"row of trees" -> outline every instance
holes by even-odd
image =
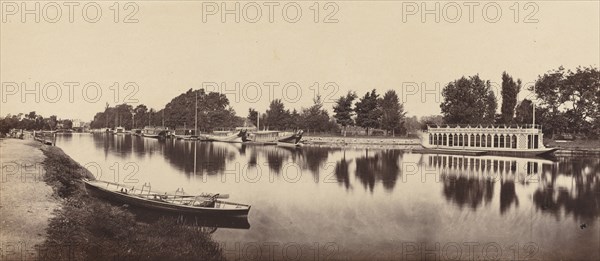
[[[10,115],[10,114],[3,118],[0,118],[0,133],[7,133],[11,129],[39,130],[56,130],[59,125],[62,125],[63,128],[68,129],[72,128],[72,120],[59,120],[55,114],[47,118],[45,118],[33,111],[26,114],[20,113],[16,115]]]
[[[301,129],[319,132],[339,132],[341,127],[345,136],[347,126],[357,126],[365,128],[366,132],[370,134],[369,129],[380,128],[390,132],[392,135],[399,134],[406,134],[406,128],[404,127],[405,117],[403,106],[400,102],[398,96],[395,91],[391,90],[385,93],[383,97],[379,97],[375,90],[368,92],[356,102],[357,96],[354,92],[348,92],[347,95],[339,97],[334,106],[334,114],[331,118],[328,112],[323,107],[323,103],[318,95],[313,101],[313,105],[307,108],[302,108],[299,113],[295,108],[291,111],[285,108],[284,104],[278,99],[272,101],[269,107],[264,114],[260,114],[260,119],[257,111],[251,108],[247,118],[255,124],[260,120],[262,129],[275,129],[279,130],[290,129]]]
[[[534,84],[527,89],[535,94],[518,102],[518,94],[523,86],[520,79],[515,80],[505,71],[502,75],[502,103],[500,114],[496,114],[497,102],[489,80],[483,81],[478,75],[467,77],[463,77],[447,84],[442,91],[444,100],[440,106],[445,124],[531,124],[533,120],[533,109],[534,103],[536,108],[535,120],[536,124],[541,124],[547,134],[571,133],[589,137],[600,137],[600,72],[598,68],[588,67],[579,67],[573,71],[560,68],[550,71],[539,77]]]
[[[356,93],[350,92],[345,96],[339,97],[334,106],[334,117],[338,123],[344,128],[344,135],[346,135],[346,128],[349,126],[357,126],[365,128],[368,135],[369,129],[378,128],[388,131],[394,136],[398,134],[406,135],[405,118],[405,114],[403,104],[401,104],[397,94],[394,90],[390,90],[385,93],[383,97],[379,97],[374,88],[371,92],[368,92],[362,97],[352,106],[353,102],[357,97]]]
[[[252,108],[249,109],[248,120],[254,124],[260,123],[260,128],[263,129],[277,130],[302,129],[313,132],[336,132],[339,128],[337,124],[331,119],[328,112],[323,107],[323,103],[320,96],[317,96],[313,101],[313,105],[307,108],[302,108],[299,113],[295,108],[291,111],[285,108],[285,106],[280,99],[276,99],[271,102],[265,113],[259,115],[258,111]]]
[[[103,112],[98,112],[90,124],[91,128],[113,128],[117,126],[121,126],[127,129],[136,128],[142,128],[145,126],[163,126],[171,128],[186,128],[193,129],[195,125],[196,113],[195,109],[197,104],[198,129],[202,131],[209,131],[220,128],[228,128],[238,126],[243,123],[243,119],[236,116],[234,111],[229,105],[229,101],[225,95],[220,93],[212,92],[207,93],[204,89],[196,90],[191,89],[186,92],[172,99],[164,108],[157,111],[142,104],[139,105],[134,108],[130,105],[126,104],[121,104],[114,107],[109,107],[108,104]]]

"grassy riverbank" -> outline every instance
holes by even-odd
[[[387,149],[407,149],[405,150],[420,148],[422,147],[419,140],[414,138],[409,138],[385,136],[350,136],[346,137],[340,136],[303,136],[303,141],[306,145],[311,146],[334,148],[347,148],[360,149],[365,148],[372,149],[370,148],[378,149],[376,148]]]
[[[146,224],[137,222],[134,215],[125,207],[112,205],[105,201],[88,195],[80,178],[85,177],[92,177],[90,172],[85,169],[67,155],[58,147],[42,146],[41,149],[46,157],[43,163],[45,171],[44,180],[53,187],[55,194],[63,199],[62,207],[55,211],[55,215],[50,221],[47,231],[47,238],[42,246],[44,259],[53,260],[224,260],[222,251],[218,244],[212,240],[209,234],[197,228],[179,225],[174,218],[163,218],[152,224]]]
[[[581,140],[567,141],[545,140],[545,145],[546,143],[549,147],[553,147],[558,148],[562,150],[576,150],[595,151],[599,151],[600,153],[600,140]]]

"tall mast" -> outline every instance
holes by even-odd
[[[162,126],[164,129],[164,110],[166,109],[163,109],[162,112]]]
[[[535,105],[534,101],[532,101],[533,115],[533,127],[535,127]],[[535,83],[533,86],[534,98],[533,100],[535,100]]]
[[[257,131],[260,131],[260,114],[261,113],[257,112]]]
[[[109,105],[110,104],[106,103],[105,112],[105,127],[108,128],[108,111]]]
[[[197,92],[195,92],[195,130],[194,135],[198,136],[197,127],[197,117],[198,119],[197,110],[197,103],[198,105],[197,96]]]

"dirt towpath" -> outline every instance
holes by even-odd
[[[46,157],[39,148],[43,146],[47,146],[31,140],[4,139],[0,141],[0,162],[1,166],[0,197],[0,241],[1,247],[0,260],[28,260],[36,257],[36,245],[43,243],[45,239],[47,226],[54,210],[59,207],[60,201],[54,197],[52,187],[43,181],[44,169],[42,163]]]

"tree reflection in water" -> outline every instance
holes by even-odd
[[[363,185],[365,189],[367,189],[372,193],[376,182],[377,181],[381,181],[385,190],[388,191],[392,191],[396,184],[399,175],[401,175],[401,170],[398,163],[401,158],[402,152],[398,150],[378,150],[374,152],[370,152],[367,148],[365,155],[356,159],[356,176]]]
[[[336,163],[335,170],[335,176],[338,183],[348,189],[350,188],[349,171],[349,165],[351,162],[351,160],[346,160],[346,155],[345,151],[344,151],[342,159]]]
[[[449,177],[442,178],[443,182],[443,193],[447,200],[453,202],[461,208],[465,206],[468,206],[473,209],[477,209],[484,201],[487,205],[492,200],[494,192],[494,181],[487,179],[482,180],[459,176],[455,178]]]
[[[577,220],[593,224],[600,215],[600,159],[596,158],[560,158],[558,164],[547,169],[542,173],[540,187],[534,192],[533,199],[537,210],[550,213],[560,220],[562,212],[564,216],[572,215]]]
[[[523,186],[538,186],[533,195],[533,202],[538,210],[551,213],[560,219],[561,213],[591,222],[600,215],[600,186],[599,181],[600,169],[599,158],[562,158],[557,162],[534,158],[486,157],[475,157],[448,155],[429,155],[428,165],[433,167],[442,174],[443,193],[447,200],[454,203],[459,207],[468,206],[475,210],[484,203],[489,203],[494,195],[494,186],[499,180],[500,214],[506,213],[511,206],[519,207],[519,203],[517,183]]]
[[[167,141],[162,149],[166,160],[174,167],[181,170],[188,175],[201,175],[205,173],[209,175],[215,175],[225,170],[227,162],[235,159],[237,154],[232,151],[233,148],[229,148],[226,146],[231,146],[230,144],[206,142],[182,141],[169,142]]]
[[[503,214],[506,212],[509,207],[513,204],[518,208],[519,202],[518,198],[516,194],[515,182],[511,180],[502,180],[500,183],[500,213]]]
[[[300,165],[301,169],[308,169],[312,174],[315,181],[321,180],[320,175],[322,170],[331,173],[331,170],[326,170],[325,163],[327,162],[329,155],[338,149],[329,149],[309,147],[305,147],[301,149],[301,154],[302,160],[300,161]]]

